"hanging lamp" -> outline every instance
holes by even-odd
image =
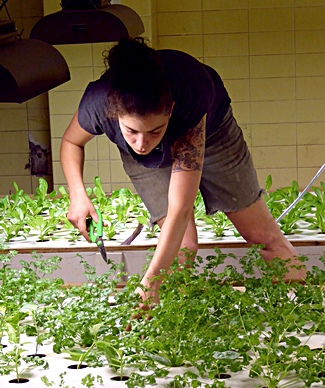
[[[59,51],[46,42],[33,39],[21,39],[16,30],[13,21],[0,21],[0,102],[9,103],[13,102],[18,103],[22,103],[70,80],[70,74],[68,66],[65,60]]]
[[[144,32],[144,26],[140,17],[135,11],[125,5],[115,4],[101,5],[106,2],[86,0],[73,1],[62,1],[62,10],[45,16],[38,21],[34,26],[30,34],[30,38],[42,40],[52,45],[69,44],[95,43],[100,42],[115,42],[124,37],[136,37],[140,35]]]

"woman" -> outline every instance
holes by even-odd
[[[185,259],[179,249],[186,248],[191,250],[193,259],[198,248],[197,234],[194,219],[193,206],[198,190],[201,190],[208,215],[220,210],[226,214],[246,241],[251,244],[263,244],[264,248],[261,253],[266,261],[275,257],[290,258],[295,265],[297,252],[282,234],[261,197],[262,190],[259,186],[251,158],[241,131],[233,117],[229,96],[218,74],[211,68],[201,63],[189,55],[175,50],[155,50],[147,46],[142,38],[130,39],[124,38],[110,50],[108,57],[108,69],[99,80],[90,83],[83,96],[78,109],[63,137],[61,149],[61,163],[70,191],[70,205],[68,220],[89,240],[85,222],[87,215],[98,221],[95,210],[85,191],[82,176],[85,144],[97,135],[106,134],[119,148],[124,167],[138,193],[150,212],[152,222],[156,222],[161,228],[158,244],[142,283],[147,292],[138,289],[142,299],[155,303],[159,302],[158,290],[162,281],[156,278],[162,270],[168,270],[177,255],[183,263]],[[292,280],[302,279],[306,272],[302,269],[288,275]]]

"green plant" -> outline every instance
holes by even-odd
[[[128,365],[129,360],[134,358],[134,356],[129,356],[125,350],[120,347],[118,348],[112,345],[112,337],[106,337],[105,340],[100,340],[96,342],[96,346],[99,352],[101,352],[105,357],[107,361],[108,365],[116,371],[119,371],[119,377],[122,382],[124,374],[126,365]]]
[[[0,363],[0,374],[9,374],[13,369],[15,376],[16,380],[18,384],[22,377],[22,373],[26,368],[25,364],[29,364],[29,367],[38,366],[43,366],[44,370],[48,368],[48,362],[38,357],[31,358],[27,356],[23,356],[23,352],[26,350],[23,347],[24,343],[21,343],[21,332],[20,328],[21,314],[18,312],[14,313],[16,314],[6,317],[5,325],[8,336],[8,339],[10,343],[14,344],[13,349],[1,354]]]
[[[209,215],[206,215],[202,218],[207,225],[207,227],[203,229],[206,230],[212,230],[215,236],[220,237],[224,236],[224,234],[225,230],[230,228],[232,224],[231,222],[226,215],[222,212],[217,211],[213,216]]]
[[[16,237],[20,235],[24,237],[24,233],[25,222],[18,217],[15,217],[15,213],[17,213],[17,209],[11,213],[13,217],[1,220],[0,223],[0,228],[2,229],[2,233],[6,242],[9,242]]]
[[[56,230],[59,219],[50,216],[49,218],[44,217],[41,215],[37,215],[33,217],[32,217],[27,220],[27,224],[35,231],[39,240],[39,241],[43,241],[49,238],[49,235],[54,231]]]
[[[107,216],[105,219],[105,224],[107,225],[104,225],[103,230],[105,236],[107,240],[111,240],[116,234],[117,233],[116,228],[117,223],[118,225],[118,221],[116,220],[107,219]]]
[[[121,188],[121,189],[113,191],[111,196],[111,200],[110,211],[116,212],[115,213],[118,221],[125,223],[129,221],[133,213],[137,214],[140,203],[142,202],[138,194],[133,194],[130,190],[125,188]]]
[[[159,226],[156,224],[152,224],[150,221],[150,215],[147,209],[141,208],[139,209],[140,215],[136,217],[137,220],[140,224],[145,226],[144,232],[146,232],[146,237],[148,238],[152,238],[157,237],[157,235],[159,231]]]
[[[34,303],[24,303],[20,309],[20,312],[29,316],[30,316],[32,322],[30,323],[27,322],[23,327],[27,335],[35,338],[35,350],[33,355],[37,357],[39,348],[43,343],[43,342],[51,337],[46,331],[42,331],[40,325],[38,317],[38,311],[51,308],[51,305],[45,306],[40,306]]]
[[[320,188],[313,186],[313,193],[310,192],[305,194],[304,198],[309,212],[309,214],[314,214],[314,216],[308,215],[305,220],[310,223],[309,229],[316,230],[314,229],[319,229],[321,233],[325,233],[325,183],[320,181]]]

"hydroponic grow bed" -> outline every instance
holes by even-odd
[[[46,278],[60,263],[59,259],[35,257],[32,262],[22,262],[23,267],[20,271],[11,267],[13,253],[1,255],[0,281],[1,285],[0,318],[0,334],[4,333],[1,343],[9,345],[0,351],[0,373],[10,373],[0,377],[0,386],[7,386],[16,377],[30,379],[23,386],[37,387],[50,386],[67,388],[128,386],[188,387],[276,387],[323,386],[325,379],[325,310],[324,295],[325,271],[315,266],[308,274],[305,284],[283,282],[285,269],[283,261],[277,260],[267,265],[259,255],[257,249],[249,249],[242,259],[216,251],[214,256],[206,257],[205,261],[179,271],[176,262],[161,289],[161,303],[150,310],[150,319],[131,319],[139,303],[134,290],[139,284],[140,276],[132,275],[123,289],[116,293],[121,267],[112,263],[107,269],[109,273],[97,277],[86,261],[82,263],[88,279],[81,287],[63,287],[63,279]],[[48,369],[39,366],[26,369],[23,355],[45,353],[40,360],[48,363]],[[122,374],[131,377],[127,382],[112,381],[111,377]],[[240,268],[224,264],[228,258],[238,260]],[[72,370],[68,368],[71,364],[88,365],[85,369]],[[246,287],[235,287],[234,283],[244,283]],[[318,258],[322,264],[325,260],[325,256]],[[131,321],[131,331],[125,330]],[[230,375],[228,379],[223,379],[225,374]]]

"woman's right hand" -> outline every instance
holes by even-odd
[[[90,238],[87,230],[86,223],[86,218],[91,217],[97,224],[98,220],[98,216],[95,209],[93,204],[86,194],[82,198],[78,197],[70,200],[70,205],[67,217],[73,226],[77,228],[85,239],[90,243]]]

